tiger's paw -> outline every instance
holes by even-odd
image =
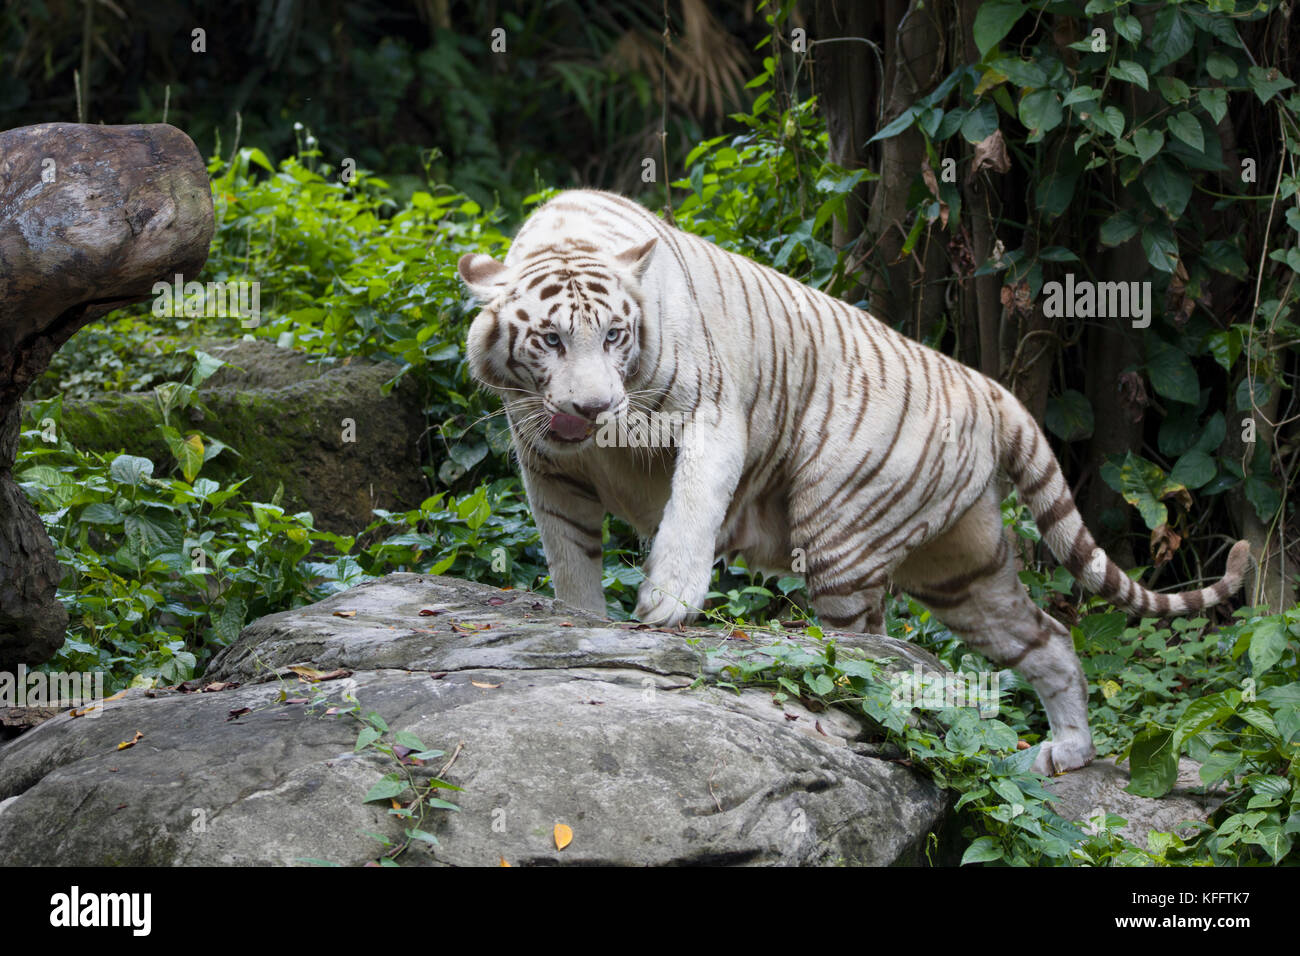
[[[670,583],[658,584],[647,578],[641,585],[635,615],[641,622],[669,627],[695,620],[705,601],[708,588],[690,588]]]
[[[1082,768],[1091,763],[1097,753],[1090,737],[1082,739],[1064,739],[1060,741],[1047,741],[1042,744],[1032,768],[1034,772],[1050,776]]]

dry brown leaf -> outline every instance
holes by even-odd
[[[104,699],[103,703],[105,703],[122,699],[127,695],[127,690],[124,689],[113,695]]]
[[[493,684],[489,683],[475,681],[471,681],[473,686],[485,689],[495,689],[501,687],[500,683]]]
[[[504,857],[500,857],[500,861],[499,866],[504,867],[510,867],[511,865]]]
[[[998,173],[1004,174],[1010,171],[1011,164],[1003,137],[1000,130],[996,130],[975,146],[971,167],[967,177],[968,184],[974,179],[977,173],[986,168]]]
[[[351,618],[356,616],[357,612],[354,610],[340,610],[333,612],[333,616],[344,618]]]
[[[1159,526],[1151,532],[1150,545],[1155,566],[1160,566],[1168,562],[1181,545],[1182,537],[1166,523]]]
[[[1027,742],[1023,740],[1018,740],[1016,746],[1016,750],[1025,750],[1030,749],[1031,745]]]
[[[573,836],[573,832],[571,828],[564,824],[555,824],[553,834],[557,850],[563,850],[572,842]]]
[[[142,732],[137,731],[131,740],[119,743],[116,749],[120,751],[134,746],[144,736]]]

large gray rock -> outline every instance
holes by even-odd
[[[672,632],[606,622],[538,595],[428,576],[394,574],[301,609],[257,620],[213,664],[208,679],[242,683],[237,689],[198,694],[132,692],[94,719],[59,716],[0,749],[0,865],[85,864],[288,864],[307,857],[353,865],[377,857],[380,847],[359,829],[398,837],[402,826],[383,804],[363,804],[366,791],[393,766],[372,752],[353,754],[359,724],[292,701],[323,691],[342,710],[351,695],[395,731],[408,731],[446,754],[419,772],[443,774],[464,792],[445,794],[461,812],[437,811],[425,827],[441,841],[434,850],[412,849],[401,862],[460,865],[537,864],[881,864],[918,862],[947,805],[944,796],[918,771],[873,755],[868,726],[847,713],[774,706],[770,692],[752,688],[739,694],[697,683],[718,661],[701,650],[725,640],[717,631]],[[839,653],[893,658],[895,667],[937,666],[923,651],[888,638],[840,636]],[[346,668],[352,675],[306,687],[283,668],[304,663],[323,671]],[[572,828],[572,844],[557,851],[553,834],[556,823]]]

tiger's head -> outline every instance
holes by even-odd
[[[657,240],[653,239],[612,256],[602,254],[594,244],[572,240],[563,246],[551,247],[509,265],[481,253],[460,257],[457,270],[470,291],[484,306],[469,327],[467,351],[471,375],[500,396],[510,411],[519,439],[548,454],[562,454],[589,447],[600,415],[624,416],[630,404],[625,382],[637,371],[643,338],[640,283],[652,257]]]

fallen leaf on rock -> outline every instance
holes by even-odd
[[[568,846],[572,841],[573,837],[573,832],[571,828],[564,824],[555,824],[553,834],[557,850],[562,850]]]
[[[494,606],[504,605],[507,601],[506,599],[498,597],[492,597],[487,600],[487,604]]]
[[[291,698],[284,701],[287,704],[305,704],[309,703],[309,698]]]
[[[799,715],[786,712],[782,712],[784,717],[787,721],[795,721],[799,719]]]
[[[354,610],[340,610],[333,612],[333,616],[344,618],[352,618],[356,616],[357,612]]]
[[[475,681],[471,681],[473,686],[485,689],[495,689],[501,687],[500,683],[493,684],[489,683]]]
[[[332,716],[338,713],[338,707],[329,707],[325,712],[325,716]]]
[[[419,616],[433,616],[438,614],[445,613],[445,609],[433,609],[425,608],[418,612]]]
[[[140,740],[144,738],[142,732],[137,731],[131,740],[119,743],[116,749],[120,751],[134,746]]]
[[[729,634],[727,639],[738,640],[751,640],[748,634],[742,630],[736,629],[730,634]]]
[[[511,867],[511,865],[504,857],[500,857],[500,861],[499,866],[502,867]]]
[[[212,682],[201,690],[205,693],[213,693],[240,686],[235,682]]]
[[[228,721],[237,719],[241,716],[250,712],[252,708],[246,707],[242,707],[240,708],[231,710],[227,719]]]
[[[124,689],[113,695],[104,699],[103,703],[105,703],[122,699],[127,695],[127,690]]]

